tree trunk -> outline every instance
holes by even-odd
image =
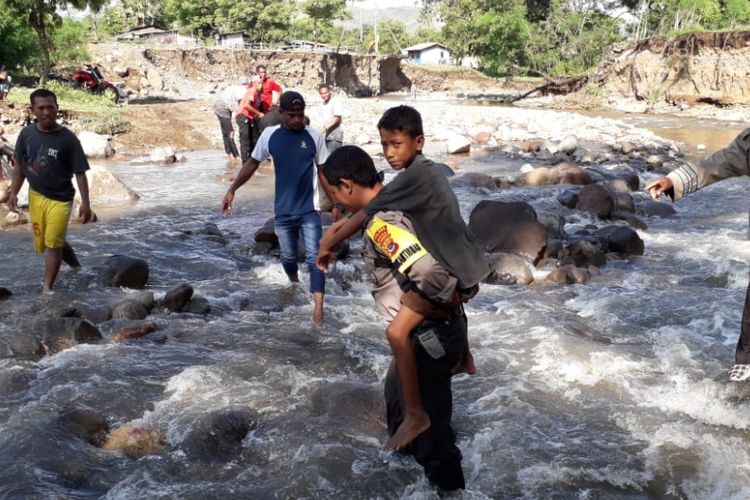
[[[49,37],[46,29],[47,25],[44,18],[44,11],[41,9],[35,13],[33,9],[29,15],[29,24],[35,31],[37,35],[43,59],[43,66],[42,73],[39,80],[39,86],[44,86],[47,82],[51,67],[51,61],[50,50],[51,50]]]

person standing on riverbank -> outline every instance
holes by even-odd
[[[232,120],[239,104],[246,92],[246,87],[241,85],[237,85],[226,88],[220,98],[215,104],[213,109],[219,121],[221,129],[225,152],[230,163],[235,163],[241,158],[233,137],[234,133],[233,129]]]
[[[674,201],[676,201],[704,187],[719,181],[733,177],[750,175],[750,127],[741,132],[728,147],[720,150],[715,153],[692,164],[688,163],[671,172],[666,176],[652,182],[645,188],[653,198],[657,199],[664,193]],[[735,349],[735,363],[730,371],[729,380],[733,382],[741,382],[750,380],[750,283],[749,283],[742,315],[740,335]]]
[[[338,96],[333,95],[331,86],[327,84],[323,84],[319,86],[319,94],[323,102],[322,109],[322,116],[323,124],[320,130],[325,137],[326,141],[326,145],[330,154],[342,146],[343,142],[342,111],[342,105]]]
[[[305,124],[305,101],[298,92],[288,91],[281,95],[279,108],[282,124],[270,127],[264,130],[249,160],[245,162],[222,201],[222,213],[227,214],[230,210],[237,190],[251,178],[263,160],[273,157],[275,174],[275,232],[279,241],[282,265],[291,282],[298,283],[298,241],[301,233],[305,248],[305,258],[310,274],[310,288],[314,301],[313,321],[317,325],[323,325],[323,305],[325,289],[325,274],[316,267],[315,262],[322,231],[318,190],[321,171],[328,155],[323,136],[315,129]],[[329,200],[333,200],[332,194],[326,191]],[[326,190],[328,185],[322,183]]]
[[[58,108],[56,94],[46,89],[37,89],[30,96],[31,110],[37,121],[22,130],[18,137],[15,148],[15,164],[8,205],[13,212],[18,210],[17,196],[24,181],[29,181],[29,210],[34,233],[34,245],[37,253],[45,253],[45,267],[43,293],[49,293],[52,289],[63,260],[73,268],[81,267],[72,247],[65,239],[75,192],[71,179],[75,176],[81,198],[80,217],[83,224],[92,219],[86,171],[90,169],[81,144],[71,131],[57,123]]]

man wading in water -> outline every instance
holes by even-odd
[[[324,137],[315,129],[305,125],[305,101],[298,92],[289,91],[282,94],[280,101],[280,113],[283,124],[265,128],[250,158],[243,165],[222,201],[222,210],[225,215],[230,211],[236,191],[252,177],[262,161],[273,157],[275,173],[275,232],[279,240],[282,265],[291,282],[298,282],[298,259],[297,244],[301,232],[305,248],[305,258],[310,274],[310,289],[314,299],[313,322],[320,326],[324,322],[323,306],[325,287],[325,274],[314,265],[322,232],[318,191],[318,177],[328,156]],[[329,199],[333,201],[332,194],[327,192]]]
[[[63,260],[73,268],[81,267],[73,249],[65,239],[75,192],[71,179],[75,175],[81,199],[80,218],[84,224],[92,218],[86,174],[89,166],[81,145],[74,133],[56,122],[58,111],[56,95],[47,89],[39,89],[32,92],[30,99],[32,112],[37,122],[24,128],[19,135],[15,147],[15,161],[8,205],[11,211],[18,211],[18,195],[25,178],[29,183],[29,210],[34,233],[34,244],[36,252],[45,254],[45,267],[43,293],[49,293],[52,289]]]
[[[706,186],[725,179],[738,176],[750,175],[750,127],[741,132],[729,146],[693,164],[686,164],[663,177],[652,182],[645,188],[655,200],[663,194],[667,194],[674,202]],[[750,284],[749,284],[742,316],[740,335],[736,346],[735,363],[729,374],[729,380],[733,382],[741,382],[750,380]]]
[[[451,376],[461,369],[467,347],[467,325],[457,279],[433,257],[419,239],[409,216],[401,211],[384,208],[373,214],[365,223],[365,248],[363,258],[371,269],[373,284],[372,293],[380,313],[389,322],[386,333],[393,357],[385,382],[388,429],[391,437],[385,447],[390,450],[403,449],[409,451],[423,468],[430,482],[445,490],[463,489],[465,485],[461,464],[461,453],[455,443],[455,435],[451,427],[452,411]],[[370,156],[357,146],[344,146],[331,155],[323,171],[338,201],[351,211],[357,212],[369,204],[384,189]]]

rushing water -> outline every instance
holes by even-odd
[[[104,341],[75,347],[37,362],[0,358],[0,497],[63,498],[437,498],[414,461],[381,451],[385,434],[382,383],[390,357],[382,322],[376,313],[357,258],[341,263],[328,283],[326,327],[319,331],[310,327],[311,299],[303,290],[291,290],[277,261],[248,252],[254,231],[271,215],[272,172],[264,168],[242,191],[229,218],[217,214],[224,190],[222,154],[192,153],[188,162],[168,167],[117,165],[111,168],[144,197],[134,209],[107,215],[97,224],[72,227],[70,238],[86,268],[96,265],[103,256],[119,253],[145,258],[151,265],[150,288],[157,293],[185,280],[212,303],[211,315],[154,314],[159,330],[144,339],[121,344],[110,341],[112,324],[103,324]],[[716,185],[677,204],[678,215],[669,219],[648,219],[649,229],[642,232],[647,254],[630,260],[613,260],[587,285],[560,286],[542,281],[528,287],[485,286],[467,310],[478,375],[454,378],[454,419],[469,489],[458,498],[750,498],[750,386],[727,383],[748,274],[746,178]],[[43,261],[33,254],[28,229],[2,232],[4,259],[0,283],[16,292],[11,301],[0,302],[0,342],[26,334],[33,318],[80,303],[110,303],[131,292],[96,286],[92,271],[61,271],[57,293],[50,298],[38,297]],[[164,433],[170,445],[165,453],[134,460],[90,446],[62,429],[58,417],[67,408],[93,409],[106,415],[114,427],[125,424],[152,428]],[[193,451],[194,431],[207,413],[229,409],[256,411],[259,421],[236,452],[220,457]],[[540,208],[556,206],[557,187],[492,192],[457,188],[465,215],[479,199],[525,200]],[[505,175],[518,170],[518,164],[493,157],[471,157],[461,168]],[[230,237],[226,247],[194,231],[213,221]],[[568,212],[568,232],[594,220]]]

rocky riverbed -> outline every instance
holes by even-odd
[[[302,290],[289,289],[274,253],[274,236],[262,228],[271,215],[272,170],[264,166],[240,193],[233,216],[219,216],[218,205],[232,171],[215,151],[187,153],[184,162],[151,161],[149,156],[106,163],[108,170],[141,199],[114,213],[94,198],[100,222],[71,228],[71,239],[85,267],[81,272],[62,271],[55,296],[38,297],[42,260],[31,257],[29,227],[10,228],[2,232],[7,260],[0,291],[0,389],[6,400],[0,408],[0,495],[129,498],[140,495],[244,498],[303,497],[434,497],[418,466],[408,459],[381,453],[380,443],[384,435],[381,386],[389,356],[382,323],[373,309],[357,252],[359,241],[328,281],[327,324],[321,331],[309,326],[310,296]],[[721,197],[722,204],[709,204],[697,194],[675,207],[650,201],[639,189],[650,179],[680,164],[686,147],[624,122],[569,113],[431,102],[422,97],[414,103],[426,119],[427,154],[444,163],[464,215],[486,249],[496,271],[467,308],[479,374],[455,378],[455,421],[469,486],[464,498],[575,496],[703,497],[720,488],[729,496],[745,497],[750,488],[744,473],[747,387],[726,385],[746,280],[746,185],[740,179],[707,190],[704,196]],[[369,149],[382,169],[375,125],[382,111],[403,101],[385,98],[346,102],[346,138]],[[194,108],[208,117],[194,125],[207,137],[219,133],[209,109]]]

